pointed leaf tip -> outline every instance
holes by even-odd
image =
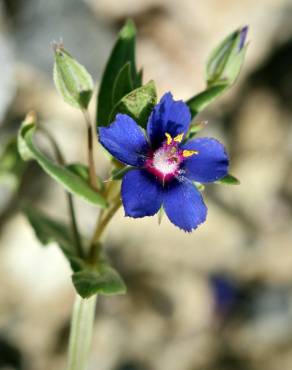
[[[141,86],[141,75],[137,71],[135,57],[136,30],[133,21],[129,20],[126,23],[119,33],[118,37],[107,62],[101,81],[97,97],[96,122],[97,126],[108,126],[110,123],[110,116],[115,104],[113,101],[113,92],[118,76],[125,64],[130,63],[131,67],[131,81],[133,84],[133,88]]]
[[[128,19],[125,24],[122,28],[119,33],[119,36],[124,39],[128,39],[136,36],[136,27],[134,22],[132,19]]]

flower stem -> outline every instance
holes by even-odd
[[[84,253],[80,236],[77,223],[74,205],[72,196],[70,193],[66,192],[69,210],[70,217],[71,223],[71,227],[75,242],[75,244],[77,255],[81,257],[82,258],[84,257]]]
[[[97,179],[95,169],[94,157],[93,152],[93,131],[90,116],[88,112],[88,110],[82,110],[83,113],[86,125],[87,133],[87,140],[88,158],[89,176],[90,180],[90,184],[95,190],[99,191],[97,183]]]
[[[69,352],[68,365],[67,370],[86,370],[91,345],[93,328],[97,295],[95,295],[87,299],[82,298],[76,294],[71,321],[70,337],[69,342]]]
[[[75,247],[77,255],[82,258],[84,255],[83,249],[77,222],[76,216],[73,199],[72,195],[66,191],[66,195],[67,199],[70,218],[72,234],[75,242]],[[55,139],[48,130],[47,130],[43,127],[39,128],[45,135],[51,144],[54,151],[55,156],[58,163],[63,166],[66,164],[65,161],[64,157]]]
[[[101,242],[103,238],[106,228],[110,221],[117,211],[121,205],[120,186],[119,182],[115,181],[109,183],[104,193],[104,194],[111,205],[110,207],[102,210],[101,211],[97,221],[96,227],[91,241],[90,248],[88,256],[89,261],[96,262],[99,258],[102,246]]]

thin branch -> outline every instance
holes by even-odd
[[[115,199],[113,203],[111,208],[101,211],[93,237],[91,243],[91,245],[89,253],[89,259],[96,261],[96,259],[98,259],[100,251],[101,244],[100,242],[102,238],[107,225],[115,214],[121,205],[121,201],[120,196],[119,194]]]
[[[88,157],[89,175],[90,179],[90,183],[91,187],[97,191],[99,191],[97,183],[97,179],[95,169],[94,157],[93,148],[93,130],[90,117],[88,111],[89,110],[82,110],[83,113],[86,125],[87,133],[87,143]]]
[[[73,199],[72,195],[66,191],[65,192],[67,199],[69,212],[71,223],[71,227],[73,235],[75,242],[76,251],[77,253],[81,258],[84,257],[84,253],[81,240],[77,222],[76,216]],[[46,136],[50,142],[53,148],[57,161],[61,166],[65,165],[65,160],[63,155],[55,139],[51,134],[51,133],[44,128],[40,126],[40,131],[42,131]]]

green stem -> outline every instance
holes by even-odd
[[[73,198],[71,194],[67,192],[66,192],[69,210],[71,222],[71,226],[73,235],[75,241],[76,251],[79,257],[80,256],[82,258],[84,257],[84,253],[81,240],[80,235],[78,228],[75,211],[74,207]]]
[[[89,354],[91,345],[93,328],[97,295],[95,295],[87,299],[83,299],[78,295],[76,295],[71,322],[71,326],[69,344],[69,354],[68,365],[67,370],[86,370],[87,367]]]
[[[66,192],[65,191],[66,194],[68,205],[70,217],[71,225],[72,232],[75,243],[75,248],[78,256],[82,258],[84,255],[82,244],[78,227],[72,195],[70,193]],[[65,165],[65,160],[63,155],[56,141],[49,131],[47,131],[44,127],[40,127],[40,131],[42,131],[46,136],[50,142],[52,146],[58,163],[63,166]]]
[[[90,185],[97,191],[99,191],[97,183],[97,179],[95,169],[94,157],[93,148],[93,132],[91,120],[89,115],[88,110],[83,110],[84,119],[86,124],[87,134],[87,141],[88,159],[89,175],[90,181]]]

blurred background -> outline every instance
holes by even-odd
[[[241,186],[209,186],[204,195],[209,208],[208,221],[190,236],[173,227],[165,217],[159,227],[156,217],[137,220],[125,218],[121,209],[110,226],[106,246],[108,254],[128,285],[128,295],[99,299],[90,370],[292,370],[292,57],[292,0],[201,0],[57,0],[1,0],[0,9],[0,146],[16,131],[29,108],[37,111],[42,125],[56,137],[68,161],[86,161],[85,130],[81,114],[63,102],[55,90],[52,79],[53,55],[49,45],[51,41],[62,38],[66,47],[95,77],[97,84],[117,33],[126,18],[133,17],[138,29],[137,57],[139,66],[144,66],[144,81],[154,78],[160,95],[171,89],[176,99],[187,99],[204,88],[203,70],[208,54],[226,34],[245,24],[250,25],[250,43],[244,68],[236,85],[199,117],[209,123],[202,135],[212,135],[224,142],[231,155],[231,172],[241,180]],[[39,370],[64,369],[70,317],[74,294],[70,278],[70,269],[58,248],[53,244],[46,248],[41,247],[27,221],[18,208],[18,199],[28,199],[33,205],[62,220],[68,219],[63,190],[45,175],[35,163],[30,163],[17,193],[7,183],[0,186],[0,370]],[[77,200],[78,218],[83,232],[88,235],[93,231],[97,210]],[[110,164],[96,147],[97,172],[105,178]]]

